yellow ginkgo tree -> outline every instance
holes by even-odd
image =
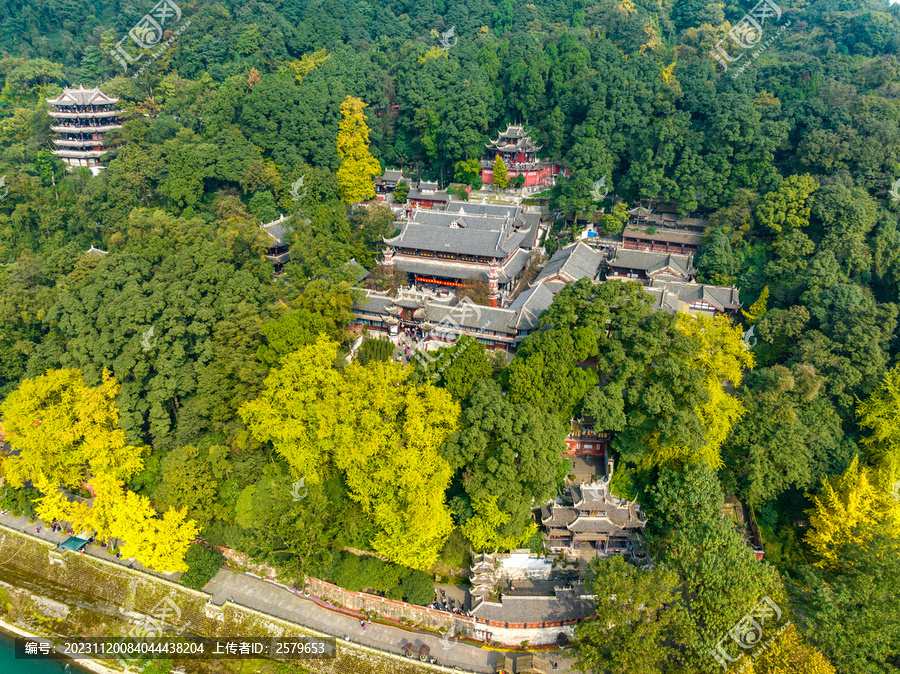
[[[364,110],[366,106],[361,99],[347,96],[340,107],[342,118],[339,124],[337,140],[337,153],[341,160],[337,173],[340,197],[345,203],[352,204],[373,198],[375,194],[373,178],[381,173],[380,165],[369,150],[369,129],[367,125]]]
[[[96,531],[99,538],[121,538],[123,554],[154,570],[178,572],[188,569],[183,558],[197,533],[196,523],[186,519],[184,510],[170,510],[159,517],[148,499],[125,489],[124,482],[140,471],[143,465],[142,448],[127,445],[125,434],[119,426],[119,413],[115,403],[120,384],[104,369],[101,385],[93,388],[85,384],[81,371],[73,369],[47,370],[44,375],[24,380],[0,407],[8,440],[14,451],[2,459],[2,466],[11,486],[20,487],[30,481],[43,495],[35,502],[38,515],[46,521],[55,519],[71,523],[76,531]],[[89,502],[69,496],[65,491],[83,484],[90,486],[96,496]]]
[[[722,464],[720,450],[734,425],[745,412],[743,402],[725,390],[726,383],[736,388],[742,382],[744,370],[754,366],[754,357],[743,342],[741,330],[728,317],[721,315],[715,317],[700,315],[678,314],[677,329],[692,338],[698,345],[697,364],[703,374],[707,400],[698,406],[695,411],[703,425],[705,441],[699,450],[681,446],[661,446],[656,435],[647,439],[652,451],[648,458],[649,464],[696,463],[704,461],[717,470]]]
[[[857,455],[842,474],[824,479],[819,494],[808,496],[815,505],[808,512],[811,527],[804,539],[818,557],[817,567],[833,567],[839,565],[839,549],[850,544],[864,549],[876,530],[873,525],[884,521],[900,536],[898,513],[900,502],[894,500],[880,481],[876,471],[860,463]]]
[[[74,369],[57,369],[24,381],[6,399],[0,409],[8,443],[17,451],[1,460],[9,485],[19,488],[28,480],[44,493],[57,484],[69,489],[78,486],[91,474],[110,473],[122,479],[127,479],[142,469],[142,449],[127,444],[125,434],[119,426],[119,414],[114,400],[121,386],[106,369],[103,373],[101,385],[93,388],[85,384],[81,371]]]

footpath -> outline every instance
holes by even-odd
[[[367,622],[365,630],[356,618],[324,608],[286,586],[251,575],[222,568],[204,589],[214,604],[221,605],[227,601],[257,611],[363,646],[401,656],[403,644],[411,642],[417,647],[424,642],[430,649],[431,655],[444,667],[487,674],[493,672],[499,653],[462,642],[427,633],[408,631],[398,627]],[[27,518],[8,514],[0,516],[0,524],[53,543],[61,543],[70,536],[62,532],[54,532],[42,523],[28,524]],[[84,554],[106,560],[168,581],[177,581],[180,574],[165,574],[147,570],[138,563],[108,555],[105,548],[95,544],[84,547]],[[570,672],[575,660],[558,658],[556,652],[549,652],[549,657],[558,667],[559,673]]]

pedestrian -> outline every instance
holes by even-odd
[[[35,528],[35,532],[38,533],[40,532],[40,527],[38,526]]]
[[[366,626],[366,625],[365,621],[362,621],[361,619],[360,624],[363,630],[365,630]]]

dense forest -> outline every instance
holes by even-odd
[[[0,317],[0,412],[15,453],[3,458],[4,508],[108,525],[152,569],[217,568],[192,540],[244,551],[295,581],[306,574],[424,604],[431,598],[431,580],[466,564],[468,551],[542,545],[531,518],[532,505],[555,497],[567,472],[561,455],[569,418],[585,415],[613,434],[617,490],[645,506],[654,569],[644,573],[617,561],[593,565],[589,576],[598,597],[597,618],[578,627],[576,651],[586,671],[719,672],[710,649],[764,597],[771,597],[794,623],[762,657],[743,663],[743,672],[875,673],[900,671],[900,231],[900,9],[882,0],[796,0],[764,23],[765,52],[724,66],[711,53],[754,5],[696,0],[481,0],[409,3],[396,0],[181,3],[165,27],[171,46],[127,64],[114,56],[118,45],[152,8],[151,3],[6,0],[0,30]],[[355,99],[380,167],[402,167],[415,179],[473,182],[471,162],[507,123],[522,123],[572,174],[552,188],[551,209],[569,215],[590,208],[592,184],[601,178],[626,205],[650,199],[676,202],[682,214],[702,212],[710,223],[697,259],[700,280],[741,288],[743,324],[654,312],[637,284],[569,284],[509,363],[463,339],[430,365],[402,366],[373,345],[348,364],[355,265],[372,269],[395,220],[383,206],[348,207],[340,139]],[[121,149],[100,175],[68,170],[53,154],[47,99],[82,83],[119,99],[128,121],[110,137]],[[721,516],[723,498],[734,493],[753,508],[766,543],[761,563]],[[292,260],[275,281],[258,225],[290,214]],[[85,496],[88,481],[99,503],[118,503],[122,513],[73,511],[57,488]],[[441,46],[451,26],[458,41]],[[302,176],[303,198],[290,194]],[[741,337],[753,327],[750,351]]]

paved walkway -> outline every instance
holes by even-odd
[[[440,664],[476,672],[492,673],[499,653],[435,635],[407,631],[393,626],[368,623],[364,631],[357,619],[319,606],[313,601],[298,595],[285,586],[242,573],[238,573],[222,568],[204,589],[212,598],[213,603],[222,605],[226,600],[325,633],[383,651],[402,654],[401,644],[412,642],[416,649],[424,642]],[[70,536],[59,532],[55,533],[41,522],[39,533],[35,531],[36,524],[29,525],[26,517],[15,517],[9,514],[0,517],[0,523],[15,529],[58,544]],[[165,579],[176,580],[181,574],[165,574],[148,571],[138,563],[123,559],[118,560],[99,545],[89,545],[84,549],[86,555],[97,557]],[[574,660],[557,660],[551,652],[551,660],[559,664],[559,673],[568,672]]]

